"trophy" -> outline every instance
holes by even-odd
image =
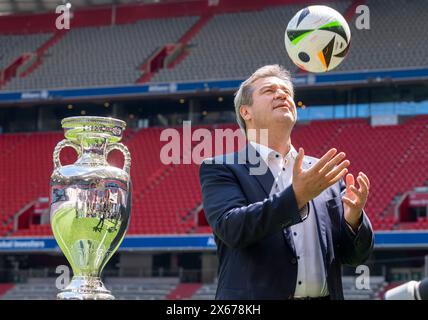
[[[53,234],[60,248],[73,269],[73,277],[70,283],[62,292],[57,295],[57,299],[89,300],[108,299],[114,299],[113,295],[106,289],[101,280],[101,272],[121,243],[124,237],[129,224],[131,205],[130,154],[126,146],[120,143],[126,123],[120,120],[111,118],[86,116],[64,118],[61,123],[65,133],[65,138],[56,145],[53,155],[54,169],[51,178],[51,193],[50,220]],[[73,147],[78,155],[78,159],[74,164],[62,166],[59,157],[61,150],[66,147]],[[124,169],[108,165],[107,156],[114,148],[124,153]]]

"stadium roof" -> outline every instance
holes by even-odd
[[[24,13],[49,12],[50,11],[54,12],[57,6],[69,2],[72,6],[72,8],[77,8],[81,7],[110,5],[115,4],[146,3],[150,3],[165,2],[158,0],[0,0],[0,15]]]

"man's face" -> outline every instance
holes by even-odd
[[[259,129],[266,128],[270,130],[275,128],[292,127],[297,119],[297,113],[291,90],[287,84],[279,78],[275,77],[269,77],[265,78],[262,78],[252,83],[253,90],[252,99],[253,97],[253,102],[252,106],[241,106],[241,114],[246,122],[247,124],[247,128]]]

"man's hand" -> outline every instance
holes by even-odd
[[[309,169],[304,171],[302,168],[302,163],[304,156],[304,152],[303,148],[299,148],[299,153],[294,164],[292,185],[299,209],[303,208],[308,202],[320,194],[324,190],[339,181],[347,172],[347,168],[350,164],[350,160],[344,160],[346,155],[342,152],[336,155],[337,151],[335,148],[331,149],[314,165]]]
[[[354,177],[351,173],[346,176],[346,192],[342,199],[344,206],[344,216],[346,221],[352,228],[355,232],[358,229],[362,212],[367,200],[369,192],[370,184],[368,177],[364,173],[360,172],[357,178],[357,182],[359,183],[359,190],[355,186],[355,182]]]

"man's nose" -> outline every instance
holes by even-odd
[[[281,99],[285,99],[287,97],[287,93],[283,90],[279,88],[280,89],[277,89],[275,93],[275,97],[276,99],[280,98]]]

